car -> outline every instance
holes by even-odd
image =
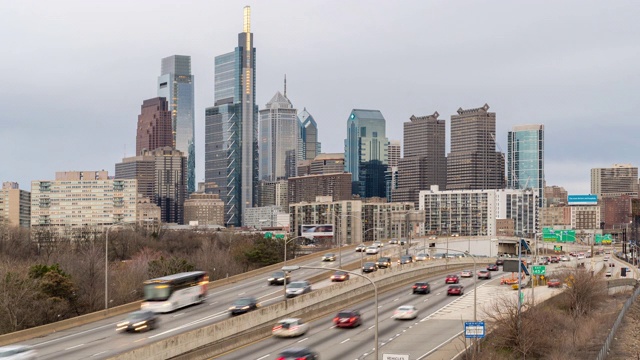
[[[400,245],[405,245],[407,242],[407,240],[405,239],[400,239],[399,244]]]
[[[290,281],[290,275],[282,271],[276,271],[267,279],[269,285],[284,285],[286,281],[287,285]]]
[[[426,281],[422,281],[420,282],[416,282],[412,287],[412,293],[415,294],[428,294],[431,292],[431,288],[430,284]]]
[[[495,264],[499,266],[505,265],[504,264],[504,259],[502,258],[497,258]]]
[[[464,277],[466,278],[473,277],[473,274],[471,270],[462,270],[460,274],[460,277]]]
[[[332,262],[336,260],[336,255],[333,253],[327,253],[322,256],[322,261],[328,261]]]
[[[418,310],[415,306],[411,305],[402,305],[397,308],[394,312],[392,316],[393,319],[400,320],[409,320],[416,319],[418,315]]]
[[[309,329],[309,325],[300,318],[287,318],[279,321],[272,329],[272,335],[275,337],[293,337],[300,336],[306,333]]]
[[[228,309],[231,316],[241,315],[259,308],[259,304],[256,298],[252,297],[243,297],[245,298],[240,298],[234,301],[233,305]]]
[[[330,278],[332,282],[340,282],[344,281],[349,280],[349,273],[348,273],[344,271],[335,271],[334,273]]]
[[[454,295],[463,295],[464,291],[464,289],[462,285],[450,285],[447,290],[447,296]]]
[[[538,265],[548,265],[549,263],[549,258],[545,257],[541,257],[538,261]]]
[[[421,253],[416,255],[415,261],[425,261],[429,259],[430,255],[425,253]]]
[[[550,263],[558,263],[559,261],[559,257],[555,256],[551,256],[549,259]]]
[[[136,332],[153,330],[157,327],[158,319],[157,315],[153,311],[147,310],[141,310],[130,313],[124,321],[117,323],[116,327],[116,331]]]
[[[605,255],[603,260],[605,261],[609,261],[610,260],[610,256],[609,255]]]
[[[489,271],[499,271],[499,266],[495,264],[488,264],[487,269]]]
[[[370,246],[366,248],[366,254],[378,254],[379,252],[379,248],[376,246]]]
[[[563,255],[560,259],[560,261],[566,262],[570,261],[570,257],[565,255]]]
[[[280,352],[276,358],[276,360],[318,360],[319,358],[318,354],[308,348],[304,347],[293,347],[295,348],[290,348]]]
[[[287,285],[286,290],[286,297],[295,297],[306,293],[311,292],[311,286],[309,282],[305,280],[300,280],[302,281],[294,281]]]
[[[612,275],[612,270],[608,269],[605,274],[606,277],[611,277]]]
[[[356,246],[355,251],[358,252],[362,252],[366,251],[366,245],[362,244],[360,244]]]
[[[368,273],[372,272],[377,271],[377,268],[376,263],[372,262],[367,262],[363,264],[362,271],[364,273]]]
[[[552,278],[554,279],[550,279],[547,281],[547,285],[549,288],[560,287],[562,285],[560,280],[556,278]]]
[[[351,328],[359,326],[362,324],[362,318],[360,312],[357,310],[342,310],[334,317],[333,322],[336,327],[346,327]]]
[[[579,253],[577,256],[577,258],[578,260],[585,259],[585,257],[584,253]]]
[[[384,246],[383,242],[379,241],[376,241],[372,243],[372,246],[382,247]]]
[[[398,260],[398,264],[402,265],[405,264],[413,263],[414,261],[412,256],[410,255],[404,255]]]
[[[376,265],[379,269],[382,268],[387,268],[391,267],[391,258],[389,257],[380,257],[376,263]]]
[[[447,275],[445,281],[446,284],[458,284],[459,282],[459,276],[457,275]]]
[[[394,238],[390,240],[389,243],[390,244],[398,244],[398,239]]]
[[[491,279],[491,272],[488,270],[479,270],[477,273],[478,279]]]
[[[37,354],[36,350],[32,347],[27,345],[10,345],[6,346],[0,347],[0,359],[7,360],[32,360],[37,358]]]

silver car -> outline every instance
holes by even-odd
[[[36,359],[37,355],[36,351],[31,346],[23,345],[10,345],[6,346],[0,347],[0,359],[13,360],[29,360]]]
[[[311,286],[309,282],[304,280],[300,281],[295,281],[290,283],[286,288],[286,297],[295,297],[306,293],[311,292]]]
[[[272,335],[276,337],[291,337],[300,336],[304,334],[308,331],[309,325],[300,318],[287,318],[279,321],[272,329]]]

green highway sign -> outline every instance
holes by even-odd
[[[537,275],[546,275],[546,266],[542,265],[543,266],[532,266],[532,275],[536,276]]]
[[[284,239],[285,237],[285,235],[283,234],[276,234],[275,237],[277,239]]]

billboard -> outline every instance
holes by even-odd
[[[568,195],[568,199],[567,204],[570,205],[597,205],[598,199],[597,200],[597,195],[590,194],[588,195]]]
[[[321,237],[333,237],[334,233],[333,228],[333,224],[313,224],[311,225],[301,225],[301,235],[308,238]]]
[[[542,235],[543,241],[548,242],[575,242],[576,240],[575,230],[556,230],[549,228],[543,228],[543,232]]]

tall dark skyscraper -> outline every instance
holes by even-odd
[[[242,217],[246,208],[251,208],[257,203],[258,169],[258,109],[255,98],[256,60],[255,62],[256,51],[253,44],[253,35],[250,29],[250,7],[244,7],[244,31],[238,34],[238,45],[233,52],[215,57],[215,77],[214,106],[206,109],[205,118],[205,182],[215,182],[218,186],[216,190],[225,205],[225,226],[239,226],[245,224]]]
[[[451,115],[451,151],[447,158],[447,177],[446,190],[499,189],[505,188],[505,155],[496,151],[496,114],[488,111],[489,107],[486,103],[483,107],[465,110],[461,108],[457,111],[457,115]]]
[[[298,116],[300,124],[300,147],[299,158],[302,160],[312,160],[321,153],[319,141],[318,143],[318,127],[316,122],[312,115],[304,108],[302,112]]]
[[[162,59],[161,68],[161,74],[158,78],[158,96],[166,98],[169,104],[169,109],[171,112],[173,136],[173,147],[182,152],[187,158],[187,188],[189,193],[195,192],[195,153],[194,132],[195,126],[194,118],[195,114],[194,109],[194,78],[191,72],[191,60],[190,56],[178,55],[174,55]]]
[[[136,141],[136,156],[140,154],[145,149],[150,151],[160,147],[173,147],[172,124],[171,113],[168,109],[168,105],[166,99],[162,97],[152,98],[144,101],[141,107],[141,113],[138,117]]]

